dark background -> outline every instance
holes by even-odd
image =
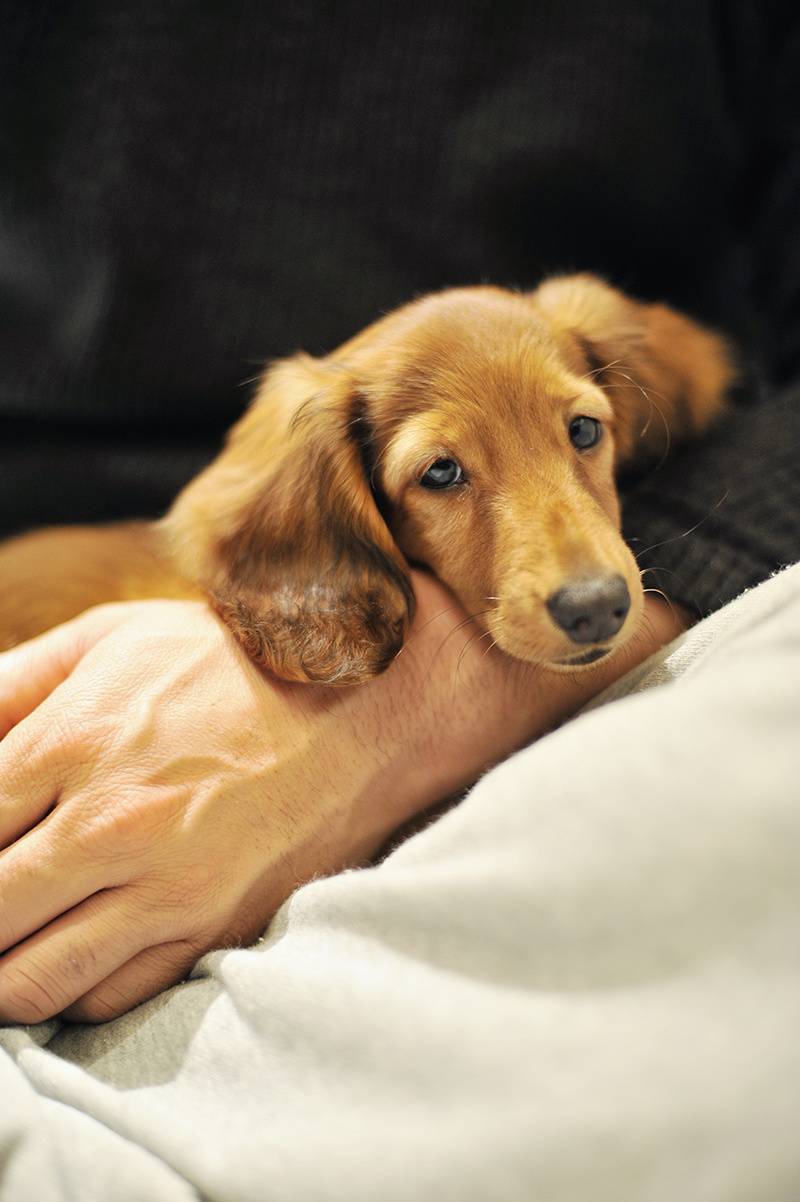
[[[549,272],[590,269],[645,299],[665,299],[737,337],[745,366],[744,399],[754,400],[753,372],[766,390],[792,382],[800,365],[800,194],[798,21],[785,5],[687,0],[435,0],[371,3],[360,0],[83,0],[2,0],[0,15],[0,532],[44,523],[161,514],[178,488],[211,456],[252,392],[250,382],[266,361],[302,349],[325,354],[381,313],[423,292],[461,283],[491,282],[527,288]],[[763,564],[793,550],[780,545],[760,556]],[[719,474],[711,455],[699,475]],[[680,491],[699,474],[689,463]]]

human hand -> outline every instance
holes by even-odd
[[[337,693],[285,685],[261,674],[202,602],[149,602],[102,607],[0,657],[0,801],[0,949],[10,949],[0,960],[0,1016],[18,1021],[33,1022],[68,1008],[71,1018],[94,1020],[111,1017],[181,977],[207,948],[252,941],[299,881],[363,860],[391,830],[395,821],[353,813],[372,766],[346,762],[335,741]]]
[[[387,673],[366,685],[342,690],[281,683],[254,668],[221,622],[200,602],[156,601],[103,606],[0,657],[0,813],[0,984],[0,1019],[33,1023],[60,1012],[79,1021],[105,1021],[180,979],[207,949],[251,942],[298,883],[367,860],[410,815],[476,778],[483,769],[575,709],[608,681],[608,673],[582,673],[574,678],[540,675],[487,650],[446,591],[428,576],[416,575],[419,612],[411,640]]]

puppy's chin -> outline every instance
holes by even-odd
[[[498,649],[513,658],[540,670],[563,675],[574,675],[613,658],[621,648],[627,644],[635,628],[635,623],[627,621],[621,631],[610,641],[605,643],[580,647],[576,645],[571,648],[562,641],[559,647],[548,646],[545,639],[524,639],[518,636],[522,633],[515,630],[515,637],[509,637],[508,632],[503,630],[499,623],[495,624],[490,622],[488,626]]]
[[[589,668],[602,661],[612,658],[620,648],[628,640],[624,639],[614,645],[597,647],[576,655],[574,657],[540,662],[539,666],[544,670],[559,674],[574,674]]]

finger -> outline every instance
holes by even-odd
[[[32,712],[71,674],[77,664],[98,641],[129,616],[124,607],[111,604],[99,607],[38,637],[0,654],[0,739]]]
[[[109,1021],[185,979],[204,950],[192,942],[178,941],[147,948],[115,971],[63,1011],[63,1016],[71,1021],[96,1023]]]
[[[121,856],[113,858],[91,854],[98,841],[71,838],[68,829],[49,830],[50,824],[41,824],[0,853],[0,952],[13,947],[96,894],[125,884],[129,874]]]
[[[79,705],[68,683],[78,665],[109,630],[110,625],[119,622],[123,606],[105,606],[0,656],[0,847],[5,847],[30,830],[53,808],[64,790],[76,787],[102,747],[105,751],[117,728],[112,713],[100,708],[84,682]],[[91,721],[85,721],[87,704],[91,711]]]
[[[13,744],[6,742],[0,744],[0,849],[13,843],[45,817],[58,801],[61,785],[59,767],[64,749],[59,749],[59,755],[41,756],[36,754],[36,739],[13,739]],[[5,865],[4,853],[0,852],[0,889]]]
[[[107,751],[114,739],[116,728],[111,714],[92,714],[94,721],[86,721],[85,705],[77,704],[57,689],[36,710],[12,729],[0,743],[0,848],[6,848],[34,828],[53,810],[61,799],[80,791],[101,748]],[[0,883],[8,862],[6,854],[0,851]]]
[[[149,907],[131,899],[131,890],[123,888],[97,893],[0,957],[0,1021],[29,1024],[39,1022],[61,1012],[149,946],[161,941]]]

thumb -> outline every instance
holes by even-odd
[[[48,632],[0,654],[0,739],[38,707],[73,671],[82,658],[107,634],[129,617],[128,607],[124,603],[99,606]]]

